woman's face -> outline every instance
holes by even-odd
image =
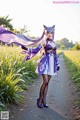
[[[52,39],[53,35],[52,33],[46,33],[47,38]]]

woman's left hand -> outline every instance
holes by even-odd
[[[61,70],[60,69],[60,66],[57,66],[57,71]]]

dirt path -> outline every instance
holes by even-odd
[[[59,70],[58,76],[52,77],[52,78],[49,85],[48,93],[47,98],[47,102],[49,106],[49,108],[45,108],[41,109],[36,106],[36,101],[38,97],[40,82],[41,84],[41,78],[35,81],[33,85],[30,85],[27,91],[26,95],[26,99],[24,103],[24,104],[18,106],[14,105],[12,105],[9,107],[10,115],[10,120],[74,120],[72,119],[71,118],[71,103],[73,98],[72,97],[72,93],[70,77],[65,64],[63,57],[63,55],[60,55],[59,59],[61,67],[60,72]]]

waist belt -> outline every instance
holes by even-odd
[[[47,50],[46,53],[54,53],[54,50]]]

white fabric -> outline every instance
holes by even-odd
[[[49,58],[48,62],[47,60],[46,68],[43,74],[51,75],[52,76],[56,75],[56,73],[54,73],[54,55],[51,53],[50,52]]]
[[[57,71],[55,74],[54,71],[54,55],[55,54],[51,53],[49,54],[49,58],[46,65],[46,68],[43,74],[51,75],[52,76],[57,75]],[[52,46],[54,48],[56,45],[52,42],[48,41],[48,44]],[[38,72],[38,66],[37,66],[36,71],[37,74]],[[39,61],[37,61],[37,63],[38,65]]]

